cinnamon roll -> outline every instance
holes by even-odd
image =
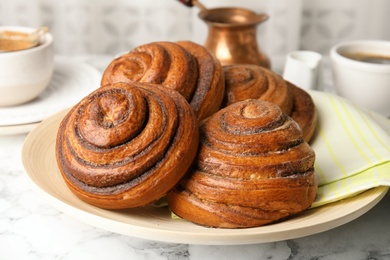
[[[224,93],[224,76],[221,63],[213,54],[204,47],[198,44],[188,41],[181,41],[179,42],[153,42],[139,46],[129,52],[113,60],[106,69],[101,80],[102,86],[108,83],[121,82],[145,82],[159,84],[163,86],[177,91],[184,96],[190,104],[199,120],[201,120],[216,112],[220,107]]]
[[[235,102],[247,99],[258,99],[271,102],[279,106],[285,114],[289,115],[298,123],[302,130],[305,141],[309,142],[314,134],[317,121],[317,114],[313,100],[308,93],[303,90],[284,80],[281,76],[274,72],[261,66],[248,64],[237,64],[235,65],[228,65],[223,67],[225,79],[225,94],[222,107],[224,107]]]
[[[294,102],[292,111],[290,115],[292,119],[296,121],[302,130],[305,141],[310,142],[310,141],[314,135],[316,129],[317,119],[317,113],[314,102],[309,94],[305,91],[289,82],[287,82],[290,86],[292,90],[294,98]]]
[[[68,187],[81,199],[91,204],[102,208],[113,209],[138,207],[147,205],[159,199],[175,186],[189,168],[196,154],[199,140],[199,132],[197,120],[189,104],[178,92],[156,85],[145,83],[114,83],[103,86],[87,96],[71,109],[62,121],[58,130],[56,144],[56,157],[59,169]]]
[[[281,111],[278,106],[270,102],[253,99],[237,102],[221,110],[202,122],[200,128],[200,144],[197,156],[192,167],[175,188],[167,194],[167,200],[170,208],[176,215],[200,225],[209,227],[228,228],[243,228],[261,226],[292,216],[310,207],[315,198],[317,189],[317,179],[314,171],[315,153],[302,137],[302,132],[297,123]]]

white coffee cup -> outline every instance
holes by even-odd
[[[53,38],[50,33],[46,33],[43,37],[42,41],[38,46],[27,49],[7,52],[0,52],[0,106],[9,106],[18,105],[29,101],[37,97],[48,85],[52,76],[54,64],[53,43]],[[36,28],[20,27],[4,27],[0,27],[0,31],[6,30],[20,32],[33,32]]]
[[[379,113],[387,117],[390,117],[390,63],[385,63],[390,61],[390,42],[377,40],[359,40],[355,41],[343,42],[331,47],[330,56],[335,89],[337,94],[350,100],[361,106]],[[382,63],[374,63],[366,61],[360,59],[368,60],[364,57],[382,57]]]

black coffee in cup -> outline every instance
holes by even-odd
[[[390,64],[390,52],[388,56],[380,54],[369,53],[361,52],[356,52],[352,53],[342,52],[340,54],[350,59],[351,59],[364,62],[378,64]]]

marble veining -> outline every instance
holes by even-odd
[[[317,234],[297,239],[261,244],[229,246],[205,246],[167,243],[141,239],[109,232],[89,225],[60,212],[49,204],[32,186],[29,180],[24,173],[21,161],[21,152],[23,141],[26,135],[0,136],[0,260],[23,259],[27,260],[50,259],[117,259],[167,259],[171,260],[182,259],[197,260],[220,259],[284,259],[288,260],[305,259],[319,259],[323,260],[344,259],[390,259],[390,193],[370,211],[353,221],[331,230]],[[103,63],[93,58],[86,60],[101,69]]]

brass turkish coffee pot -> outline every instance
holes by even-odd
[[[250,10],[242,8],[234,7],[218,8],[208,9],[196,0],[178,0],[182,3],[190,7],[195,6],[200,9],[198,16],[202,20],[208,25],[208,35],[206,40],[204,46],[214,53],[223,65],[236,64],[256,64],[267,68],[271,67],[270,61],[266,54],[260,48],[257,41],[257,26],[269,18],[268,14],[258,14]]]

